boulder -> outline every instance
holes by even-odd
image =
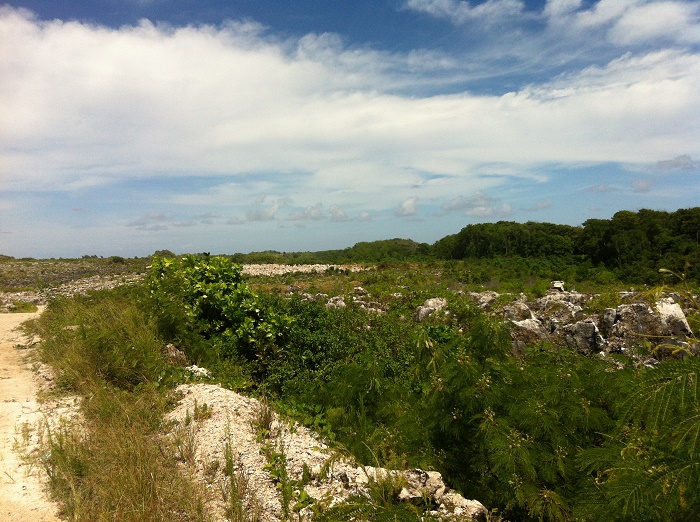
[[[448,303],[446,299],[442,298],[432,298],[426,300],[423,305],[419,306],[416,310],[414,314],[414,320],[417,322],[421,322],[437,311],[442,309],[446,307]]]
[[[399,494],[399,500],[403,502],[408,502],[430,498],[438,501],[443,497],[447,490],[447,488],[443,481],[440,473],[435,471],[426,471],[419,469],[412,469],[404,472],[407,483]]]
[[[184,352],[183,352],[170,342],[164,347],[163,352],[169,364],[173,366],[186,367],[189,363],[189,362]]]
[[[677,336],[692,337],[693,333],[691,329],[684,313],[680,305],[674,301],[673,297],[666,297],[658,300],[656,304],[656,310],[661,320],[666,326],[670,335]]]
[[[468,294],[471,298],[475,300],[480,308],[484,310],[489,310],[494,302],[500,297],[500,294],[493,291],[486,291],[478,293],[470,293]]]
[[[646,342],[655,345],[668,335],[669,331],[666,325],[659,316],[654,313],[650,306],[645,303],[633,303],[617,306],[615,323],[610,330],[607,339],[610,351],[619,352]]]
[[[599,330],[594,321],[590,319],[586,319],[575,323],[563,326],[562,331],[566,344],[584,354],[597,353],[603,351],[606,346],[606,342],[601,335]]]
[[[617,319],[617,310],[613,308],[606,308],[600,316],[599,323],[599,328],[603,337],[607,339],[609,337],[613,327]]]
[[[565,290],[565,283],[562,281],[552,281],[551,284],[551,290],[555,291],[556,292],[564,292]]]
[[[541,322],[534,318],[529,318],[519,321],[513,321],[513,327],[511,334],[513,341],[513,349],[517,352],[526,347],[537,343],[548,338],[548,334]]]
[[[505,318],[514,321],[521,321],[535,318],[531,310],[526,303],[520,300],[516,300],[503,306],[503,314]]]
[[[467,520],[485,522],[489,519],[489,512],[481,503],[475,500],[469,500],[454,492],[450,491],[441,498],[441,502],[437,514],[447,519],[460,520]]]

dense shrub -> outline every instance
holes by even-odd
[[[267,351],[274,351],[288,333],[291,326],[291,318],[264,307],[259,298],[244,280],[240,267],[221,257],[211,257],[207,254],[199,256],[188,255],[181,258],[155,258],[149,269],[147,281],[151,298],[150,307],[164,336],[181,344],[192,358],[208,360],[242,358],[246,360],[265,359]],[[202,340],[208,341],[209,345],[203,345]]]

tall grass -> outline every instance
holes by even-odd
[[[52,494],[62,506],[62,516],[69,520],[137,522],[158,521],[203,521],[207,519],[202,498],[196,486],[182,472],[177,462],[177,449],[172,440],[164,436],[163,414],[170,407],[167,391],[160,383],[167,379],[168,368],[160,351],[161,344],[151,321],[138,307],[138,289],[96,293],[90,296],[55,300],[36,324],[43,339],[42,356],[58,373],[58,390],[82,395],[83,422],[78,426],[65,426],[48,432],[45,456],[42,462],[47,473]]]

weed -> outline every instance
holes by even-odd
[[[226,505],[225,514],[229,522],[258,522],[262,520],[263,512],[263,507],[250,485],[250,479],[242,463],[240,455],[234,453],[230,428],[230,423],[227,428],[227,436],[224,448],[224,479],[221,485],[222,499]]]
[[[250,422],[251,429],[256,436],[259,442],[275,437],[276,434],[273,430],[273,424],[275,420],[275,414],[274,410],[266,398],[262,397],[258,402],[258,405],[254,412]]]
[[[186,422],[187,419],[174,429],[173,434],[173,443],[175,447],[177,460],[184,463],[189,466],[193,466],[195,461],[197,446],[197,428],[194,424]]]
[[[158,376],[165,366],[160,353],[161,342],[154,330],[153,324],[138,308],[132,294],[126,291],[98,292],[86,297],[55,299],[37,323],[43,339],[41,357],[53,365],[58,374],[59,389],[73,390],[83,396],[82,407],[83,419],[80,426],[66,425],[47,431],[43,439],[41,464],[48,477],[51,493],[62,506],[62,516],[71,520],[118,520],[122,522],[205,521],[203,495],[181,472],[174,455],[185,462],[193,462],[195,449],[194,426],[182,427],[175,438],[162,435],[163,417],[170,404],[158,383]],[[67,325],[79,325],[67,330]]]
[[[24,301],[19,300],[13,302],[9,305],[8,310],[12,313],[34,313],[39,309],[35,303]]]

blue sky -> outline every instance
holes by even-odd
[[[0,253],[17,257],[142,256],[156,251],[230,253],[263,250],[295,251],[343,248],[362,241],[400,237],[431,243],[472,223],[503,220],[580,224],[590,218],[610,218],[616,211],[646,208],[672,210],[700,205],[700,2],[681,0],[571,0],[470,2],[457,0],[285,1],[121,0],[18,1],[0,4]]]

